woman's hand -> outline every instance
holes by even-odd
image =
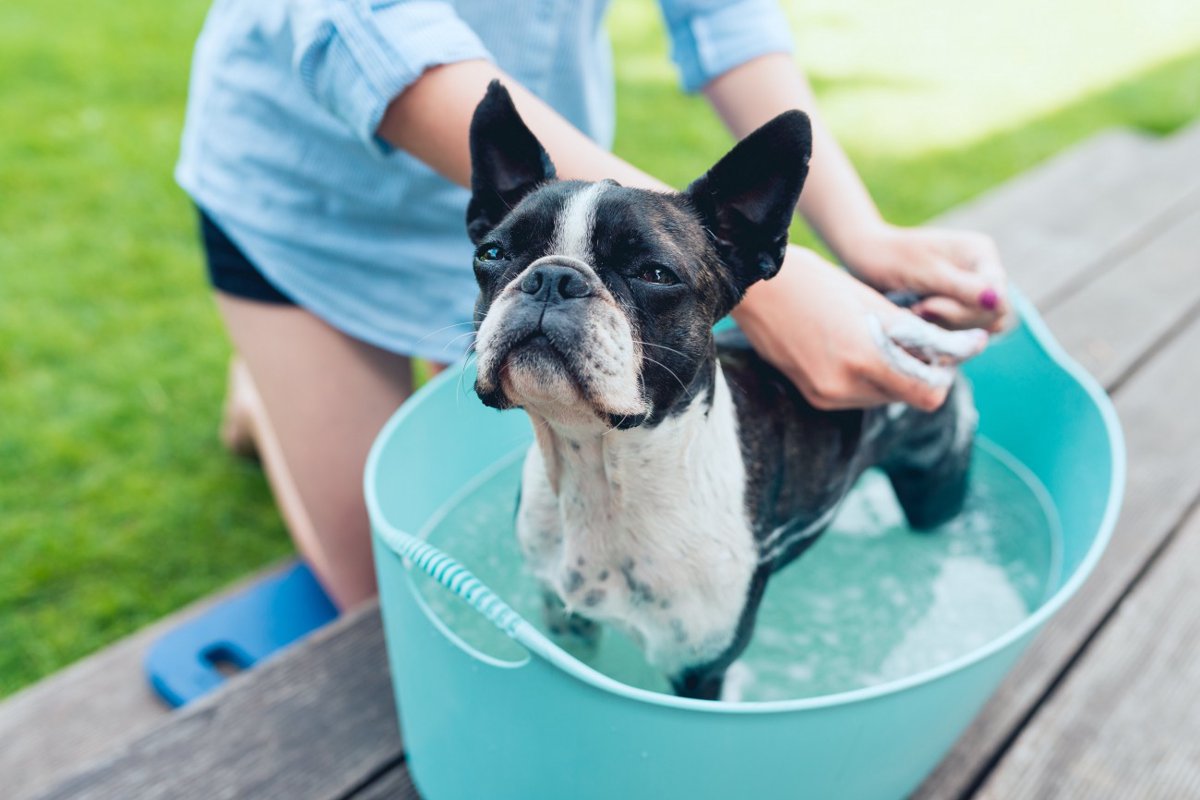
[[[973,232],[934,228],[903,228],[879,222],[849,238],[839,253],[849,270],[879,291],[910,292],[922,298],[910,310],[926,319],[947,327],[959,329],[978,327],[994,332],[1007,328],[1013,315],[1008,301],[1006,276],[995,244],[988,236]]]
[[[901,401],[928,411],[936,409],[944,401],[954,376],[954,366],[984,350],[988,336],[983,330],[948,331],[928,323],[887,301],[883,296],[810,251],[790,246],[784,267],[774,279],[753,286],[732,314],[758,353],[786,374],[816,408],[828,409],[866,407]]]

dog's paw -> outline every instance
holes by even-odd
[[[751,668],[739,660],[732,663],[726,671],[724,682],[721,689],[720,700],[724,702],[741,702],[745,697],[746,690],[753,681],[755,676]]]
[[[564,612],[553,621],[548,621],[548,630],[557,644],[577,658],[587,660],[593,657],[598,649],[602,629],[598,623],[578,615]]]
[[[594,621],[568,610],[555,593],[546,592],[543,597],[543,617],[548,631],[557,644],[576,657],[585,660],[596,654],[602,629],[600,625]]]

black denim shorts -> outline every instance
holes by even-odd
[[[205,253],[208,276],[213,287],[231,295],[255,301],[276,304],[295,305],[294,301],[272,283],[243,253],[202,209],[198,209],[200,232]]]

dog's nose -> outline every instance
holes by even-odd
[[[553,264],[543,264],[530,269],[519,284],[521,291],[532,296],[533,300],[555,302],[590,296],[592,292],[588,282],[578,270],[571,267]]]

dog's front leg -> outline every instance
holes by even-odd
[[[889,479],[910,526],[916,530],[928,530],[945,523],[961,512],[966,497],[973,444],[978,419],[970,384],[960,375],[942,407],[930,413],[909,409],[893,423],[897,440],[880,464]]]
[[[704,665],[699,667],[686,669],[671,679],[672,686],[677,695],[694,699],[717,700],[721,699],[726,670],[724,666],[716,667],[709,665]]]
[[[543,599],[543,617],[547,628],[560,645],[577,657],[586,658],[595,654],[602,630],[599,624],[594,621],[568,610],[556,592],[548,588],[544,588],[542,593]]]

